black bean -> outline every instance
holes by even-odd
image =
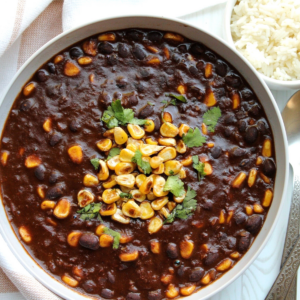
[[[224,133],[225,137],[229,138],[230,137],[232,133],[232,129],[229,127],[225,127]]]
[[[142,83],[136,83],[134,84],[136,88],[138,93],[142,93],[145,92],[146,88]]]
[[[127,36],[132,40],[137,41],[141,41],[143,38],[143,32],[136,30],[132,29],[134,30],[130,30],[127,32]]]
[[[55,186],[54,186],[48,189],[46,194],[46,198],[52,200],[57,199],[63,196],[63,192],[62,187],[61,185],[57,185]]]
[[[110,270],[107,274],[108,276],[108,281],[113,284],[115,283],[115,277]]]
[[[128,293],[126,297],[126,300],[140,300],[141,298],[141,297],[140,293],[134,293],[130,292],[132,293]]]
[[[238,129],[240,133],[241,133],[245,132],[247,125],[245,121],[241,120],[239,120],[238,123]]]
[[[105,42],[101,42],[98,46],[98,49],[100,53],[105,54],[111,54],[114,50],[114,48],[112,44],[106,41],[103,41]]]
[[[208,252],[206,256],[203,261],[204,265],[209,266],[215,265],[218,262],[219,258],[219,254],[217,250],[212,251]]]
[[[46,167],[45,169],[44,165],[40,164],[42,165],[39,165],[39,166],[35,168],[34,173],[37,179],[41,181],[43,181],[45,177]]]
[[[215,62],[217,58],[216,58],[215,54],[209,51],[207,51],[206,50],[205,55],[210,62]]]
[[[146,55],[146,54],[142,48],[141,46],[137,45],[136,44],[133,48],[132,52],[135,57],[139,60],[141,60],[145,59]]]
[[[234,157],[234,158],[243,156],[248,152],[244,149],[239,147],[233,147],[230,151],[230,157]]]
[[[88,293],[93,293],[95,290],[97,286],[96,285],[94,281],[92,280],[88,280],[84,282],[83,282],[82,286],[84,290]]]
[[[41,82],[45,82],[48,78],[49,74],[46,70],[42,69],[38,70],[36,74],[37,80]]]
[[[178,249],[176,244],[174,243],[169,243],[167,247],[167,248],[166,252],[168,257],[172,259],[176,259],[178,256]]]
[[[190,66],[189,71],[194,77],[196,77],[200,74],[199,73],[198,69],[194,66]]]
[[[155,127],[155,129],[153,130],[157,131],[159,130],[161,126],[161,122],[160,118],[159,118],[156,116],[150,118],[153,120]]]
[[[19,111],[25,112],[29,111],[32,107],[34,104],[34,100],[32,99],[28,99],[24,100],[21,104],[19,109],[21,110]]]
[[[249,112],[252,116],[256,117],[259,116],[260,112],[260,108],[259,105],[254,105],[250,108]]]
[[[224,77],[227,73],[228,67],[226,63],[221,60],[217,60],[216,65],[216,73],[220,76]]]
[[[237,225],[244,223],[246,219],[246,214],[242,212],[237,212],[236,214],[235,212],[234,219]]]
[[[237,248],[238,251],[243,253],[243,252],[247,251],[250,245],[251,237],[249,232],[245,231],[243,231],[240,235],[240,237],[238,241]]]
[[[236,238],[234,237],[228,237],[227,242],[228,243],[228,247],[229,249],[233,249],[236,245]]]
[[[172,59],[175,63],[179,63],[181,59],[181,56],[175,53],[172,55]]]
[[[227,114],[224,118],[224,121],[226,125],[234,124],[237,120],[236,119],[234,115],[235,114],[229,114],[231,113]]]
[[[250,126],[246,129],[244,138],[246,142],[250,143],[254,143],[257,140],[258,136],[258,131],[257,127],[253,126]]]
[[[178,48],[179,52],[184,53],[186,53],[188,51],[187,46],[188,45],[182,44],[178,46]]]
[[[122,103],[123,107],[129,108],[138,104],[138,98],[136,94],[134,93],[124,98]]]
[[[236,118],[239,120],[247,117],[248,113],[247,115],[247,112],[241,110],[236,113]]]
[[[81,126],[79,121],[75,119],[71,121],[69,125],[70,130],[73,132],[77,132],[80,128]]]
[[[192,270],[190,275],[189,276],[189,281],[194,282],[198,282],[202,278],[204,274],[204,270],[200,267],[197,267]]]
[[[201,207],[206,210],[212,210],[213,206],[213,201],[208,199],[204,199],[204,203],[202,203]]]
[[[118,46],[118,50],[119,56],[123,58],[127,58],[130,54],[130,51],[127,45],[125,44],[120,43]]]
[[[49,142],[50,145],[53,146],[57,145],[62,139],[62,137],[61,133],[57,132],[55,132],[55,133],[51,135]]]
[[[225,78],[225,80],[226,84],[232,87],[237,88],[242,85],[242,81],[239,75],[235,74],[231,72],[232,73],[227,74]]]
[[[149,71],[146,69],[141,69],[140,72],[140,76],[144,79],[149,79],[151,75]]]
[[[261,227],[262,223],[262,217],[259,215],[254,214],[249,217],[246,223],[246,225],[245,227],[250,233],[255,234],[258,232]]]
[[[193,44],[190,49],[190,52],[195,55],[198,56],[204,53],[204,49],[203,45],[202,45],[198,43],[197,44]]]
[[[53,74],[56,73],[56,68],[54,63],[49,62],[47,65],[49,72]]]
[[[244,88],[241,92],[241,95],[243,100],[247,100],[247,101],[254,98],[253,92],[249,89],[248,88]]]
[[[84,247],[88,249],[95,250],[96,250],[100,247],[99,244],[99,238],[95,235],[91,233],[85,233],[83,234],[82,234],[79,240],[79,244]]]
[[[100,292],[101,297],[105,298],[106,299],[112,299],[114,295],[114,291],[113,291],[109,289],[102,289],[101,294]]]
[[[251,161],[250,159],[244,159],[240,162],[239,166],[242,167],[247,167]]]
[[[212,157],[216,159],[219,158],[222,152],[222,148],[218,146],[216,146],[212,148],[211,153]]]
[[[57,171],[52,171],[50,174],[49,179],[49,183],[52,184],[56,183],[61,176],[61,173]]]
[[[266,125],[264,122],[265,121],[258,121],[257,123],[257,127],[259,131],[262,135],[266,134],[267,130]]]
[[[139,118],[144,119],[145,119],[151,115],[153,114],[154,110],[153,106],[147,104],[145,107],[143,107],[139,113]]]
[[[74,47],[70,49],[70,57],[73,58],[77,58],[83,55],[83,53],[82,49],[81,49],[78,47]]]
[[[150,41],[159,43],[162,39],[163,38],[163,34],[160,32],[156,31],[152,31],[148,33],[147,36]]]
[[[177,273],[177,274],[179,277],[183,277],[188,269],[187,267],[184,267],[184,265],[182,265],[178,268]]]
[[[163,298],[161,292],[161,290],[160,289],[153,291],[149,291],[148,294],[148,300],[161,300]]]
[[[118,61],[117,56],[116,54],[112,54],[112,55],[107,56],[107,63],[111,66],[117,65]]]
[[[119,87],[117,88],[124,89],[128,83],[126,79],[125,78],[122,78],[118,79],[116,85]]]
[[[268,176],[273,176],[275,174],[276,168],[274,161],[271,159],[265,159],[263,163],[263,173]]]

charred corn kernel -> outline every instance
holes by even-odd
[[[271,157],[272,155],[272,147],[271,140],[267,139],[266,139],[263,144],[262,155],[265,157]]]
[[[231,252],[230,257],[234,259],[238,259],[240,256],[239,252],[236,251],[232,253]]]
[[[100,159],[99,161],[100,169],[99,173],[98,174],[98,178],[100,181],[104,181],[108,179],[109,175],[109,171],[107,165],[104,161]]]
[[[90,74],[89,77],[90,82],[93,83],[94,81],[95,75],[94,74]]]
[[[146,143],[150,145],[158,145],[158,142],[151,137],[150,137],[146,139]]]
[[[182,160],[181,163],[183,166],[188,166],[192,165],[193,161],[192,160],[192,156],[188,156],[188,157]]]
[[[190,240],[185,240],[180,242],[180,252],[181,256],[185,259],[189,259],[191,256],[194,249],[194,242]]]
[[[100,215],[103,216],[111,216],[116,213],[117,209],[116,203],[111,203],[113,204],[102,204],[100,211]]]
[[[19,150],[19,155],[22,156],[23,156],[23,155],[25,151],[25,149],[21,147]]]
[[[90,191],[86,190],[80,190],[78,193],[77,197],[78,203],[80,207],[84,207],[93,202],[94,202],[94,196]]]
[[[230,210],[229,209],[227,219],[226,221],[228,224],[231,220],[233,216],[234,212],[234,210]]]
[[[8,157],[9,156],[9,152],[7,151],[3,151],[1,155],[1,163],[4,167],[7,163]]]
[[[262,206],[265,207],[269,207],[272,201],[273,197],[273,192],[269,189],[268,188],[265,192],[264,197],[262,202]]]
[[[139,146],[139,148],[143,156],[147,157],[157,153],[166,147],[162,146],[152,145],[147,144],[143,144]]]
[[[150,51],[154,53],[160,52],[159,51],[159,49],[158,48],[153,46],[147,45],[146,48]]]
[[[165,56],[167,60],[170,58],[170,53],[168,49],[168,48],[165,47],[163,50]]]
[[[165,137],[169,137],[172,138],[177,136],[179,132],[179,130],[176,126],[169,122],[164,122],[160,128],[160,131],[161,135]]]
[[[204,285],[205,285],[209,284],[211,280],[211,276],[210,273],[208,273],[201,279],[201,283]]]
[[[44,199],[45,197],[44,187],[40,185],[37,187],[37,192],[40,197],[40,198]]]
[[[209,107],[214,106],[217,102],[214,94],[212,90],[210,89],[209,88],[206,92],[205,98],[204,99],[204,103]]]
[[[228,258],[226,258],[217,265],[216,268],[217,271],[221,271],[222,272],[228,270],[232,265],[232,261]]]
[[[144,130],[147,132],[153,132],[155,128],[155,126],[154,121],[150,119],[146,119],[146,124],[144,126]]]
[[[159,198],[151,202],[151,205],[154,210],[159,210],[165,206],[168,202],[168,200],[169,202],[168,197],[161,197],[163,198]]]
[[[163,122],[167,122],[172,123],[173,122],[172,115],[168,112],[163,112],[162,119],[163,117]]]
[[[48,209],[54,209],[54,208],[56,204],[56,202],[54,201],[48,200],[46,200],[42,202],[41,205],[41,209],[45,210]]]
[[[221,224],[225,223],[225,214],[224,210],[222,210],[220,211],[219,220],[219,224]]]
[[[163,159],[162,158],[158,156],[153,156],[155,157],[151,157],[150,162],[150,164],[151,168],[155,169],[159,167],[159,164],[160,166],[163,162]]]
[[[108,130],[102,135],[105,137],[112,137],[114,134],[114,128],[109,130]]]
[[[114,138],[115,142],[119,145],[121,145],[127,142],[128,138],[128,136],[126,132],[120,127],[115,127],[114,130]]]
[[[238,109],[240,105],[240,97],[238,93],[234,93],[231,98],[232,100],[232,106],[233,110]]]
[[[126,148],[127,149],[124,149],[120,151],[123,152],[121,151],[126,150],[131,151],[131,152],[126,152],[128,154],[130,154],[130,155],[126,155],[129,156],[132,154],[130,153],[132,152],[134,155],[135,151],[139,148],[135,145],[133,144],[128,144]],[[126,159],[125,157],[122,159]],[[125,153],[123,154],[125,155]]]
[[[72,287],[77,287],[79,283],[76,279],[72,278],[70,275],[66,274],[61,277],[61,278],[63,282]]]
[[[153,194],[157,197],[162,197],[166,196],[169,192],[167,191],[163,191],[166,182],[164,178],[164,177],[157,175],[154,177],[153,186]]]
[[[113,203],[119,200],[120,199],[120,195],[121,191],[118,189],[107,189],[103,191],[102,198],[104,203],[109,204]]]
[[[169,161],[167,160],[171,160],[175,158],[176,158],[177,153],[176,152],[175,148],[173,147],[166,147],[166,148],[160,151],[158,155],[158,156],[162,158],[164,162]]]
[[[179,174],[179,178],[182,179],[186,178],[186,172],[184,168],[182,167],[180,170]]]
[[[41,160],[38,156],[34,155],[31,155],[27,157],[25,161],[25,166],[28,168],[34,168],[40,165],[41,164]]]
[[[164,173],[168,176],[173,175],[175,175],[179,173],[182,166],[180,162],[175,160],[169,160],[164,163],[165,167]]]
[[[129,224],[130,222],[130,218],[124,215],[120,209],[117,209],[116,213],[111,217],[114,220],[122,224]]]
[[[84,177],[83,182],[84,186],[89,187],[95,186],[99,184],[99,181],[97,177],[93,175],[89,174],[86,174]]]
[[[153,234],[157,232],[162,228],[163,224],[163,222],[161,218],[157,216],[155,217],[153,217],[150,221],[148,225],[148,230],[149,234]]]
[[[173,275],[169,274],[163,274],[160,279],[160,280],[163,284],[167,285],[171,283],[174,277]]]
[[[134,152],[128,149],[122,149],[119,156],[120,156],[120,161],[123,162],[131,162],[133,157],[135,154]]]
[[[102,234],[99,239],[99,243],[100,247],[104,248],[112,246],[114,239],[113,237],[107,234]]]
[[[256,180],[257,172],[257,170],[255,169],[251,169],[249,173],[248,180],[248,186],[251,187],[253,186]]]
[[[144,194],[146,194],[150,193],[151,190],[153,186],[153,183],[154,181],[152,176],[150,176],[146,178],[143,182],[139,188],[139,191]]]
[[[182,196],[175,197],[177,196],[173,195],[173,200],[177,203],[182,203],[186,195],[186,192],[184,192]]]
[[[203,122],[201,126],[203,135],[207,135],[208,134],[207,127]]]
[[[175,147],[176,145],[176,140],[173,138],[159,138],[158,141],[159,144],[162,145],[167,146],[171,146]]]
[[[261,172],[260,171],[260,176],[263,180],[265,183],[270,183],[270,179]]]
[[[32,241],[32,237],[31,234],[26,226],[21,226],[19,229],[19,233],[21,237],[22,240],[26,243],[30,243]]]
[[[120,260],[124,262],[134,261],[138,259],[139,253],[136,249],[135,251],[128,253],[121,253],[119,256]]]
[[[51,118],[47,118],[44,122],[43,124],[43,128],[45,132],[50,132],[52,128],[52,122]]]
[[[252,215],[253,214],[253,210],[252,207],[253,206],[247,205],[246,204],[245,209],[247,215]]]
[[[133,189],[124,186],[120,186],[122,192],[125,193],[131,193],[131,190]]]
[[[104,33],[100,35],[99,34],[98,39],[100,41],[115,41],[116,39],[116,37],[114,33]]]
[[[79,59],[77,60],[80,65],[87,65],[91,63],[93,62],[91,61],[93,61],[91,57],[84,56],[84,57],[77,58]]]
[[[170,200],[167,204],[168,209],[170,212],[176,207],[176,203],[171,201]]]
[[[184,39],[181,35],[173,33],[165,33],[164,37],[165,39],[180,43],[181,42],[185,41],[184,40]]]
[[[145,134],[145,132],[139,125],[129,124],[127,126],[127,130],[128,130],[130,134],[134,139],[138,139],[138,140],[143,138]]]
[[[131,192],[130,192],[134,200],[141,202],[145,200],[146,199],[146,195],[141,193],[139,190],[135,189],[136,190],[131,190]]]
[[[79,67],[78,67],[73,63],[69,61],[68,60],[65,64],[64,69],[64,74],[67,76],[72,77],[77,75],[81,72],[80,71]]]
[[[57,64],[61,62],[62,60],[63,62],[64,57],[61,55],[57,55],[56,57],[55,55],[54,62],[56,64]]]
[[[210,78],[212,75],[212,64],[208,63],[207,63],[205,67],[205,78]]]
[[[131,162],[120,162],[116,165],[115,169],[115,173],[118,175],[123,175],[132,173],[135,170],[136,164]]]
[[[149,65],[156,65],[160,64],[160,59],[157,57],[152,57],[150,56],[147,61],[146,63]]]
[[[165,294],[167,298],[173,299],[174,298],[178,296],[179,294],[178,288],[173,284],[169,284]]]
[[[264,211],[264,209],[260,204],[256,203],[253,205],[253,209],[255,213],[263,213]]]
[[[72,247],[77,247],[79,244],[79,240],[82,234],[82,232],[76,231],[72,231],[72,232],[68,234],[67,240],[68,244]]]
[[[57,226],[57,222],[56,222],[52,219],[48,217],[44,220],[46,220],[46,222],[52,226]]]
[[[240,172],[233,181],[231,185],[232,185],[233,188],[239,188],[242,184],[246,178],[247,176],[248,175],[244,172]]]
[[[206,175],[207,176],[212,174],[213,173],[213,169],[210,163],[209,162],[205,162],[204,165],[204,171]]]
[[[146,195],[147,200],[151,201],[156,199],[157,198],[152,191]]]
[[[141,140],[135,139],[131,137],[129,137],[127,143],[127,145],[132,144],[136,146],[137,148],[138,149],[140,148],[138,147],[142,144],[143,144],[145,143]]]
[[[155,254],[159,254],[161,251],[161,245],[159,241],[157,240],[151,240],[150,243],[151,252]]]
[[[123,174],[125,175],[120,175],[115,178],[116,182],[121,186],[127,187],[132,189],[133,188],[136,181],[136,178],[131,174]]]
[[[108,189],[114,187],[117,183],[115,179],[116,177],[116,175],[111,175],[108,180],[102,183],[102,186],[106,189]]]
[[[138,188],[142,185],[142,184],[147,178],[147,176],[143,174],[138,175],[135,179],[135,182]]]
[[[165,207],[162,207],[158,212],[160,216],[161,216],[165,218],[167,218],[170,214],[169,210]]]
[[[121,244],[125,244],[133,240],[133,236],[132,236],[125,234],[121,234],[120,241]]]
[[[61,199],[56,205],[53,211],[53,214],[56,218],[61,219],[67,218],[70,214],[71,210],[71,206],[69,201],[66,199]]]
[[[109,151],[112,147],[112,141],[109,139],[103,139],[101,140],[96,144],[99,150],[104,152]]]
[[[140,208],[141,211],[140,216],[141,219],[146,220],[152,218],[154,215],[154,211],[151,206],[149,202],[145,201],[141,203]]]
[[[185,153],[187,149],[185,143],[184,144],[183,140],[179,140],[177,143],[176,147],[176,151],[181,154]]]
[[[263,161],[261,157],[257,157],[256,164],[257,165],[263,164],[262,163]]]
[[[152,170],[152,173],[157,175],[165,173],[164,172],[164,164],[162,164],[157,168]]]
[[[29,83],[24,87],[23,91],[23,95],[25,96],[29,96],[35,89],[35,85],[32,81],[31,83]]]
[[[117,155],[113,157],[107,161],[107,165],[109,169],[114,171],[117,165],[117,164],[121,162],[120,157],[120,155]]]
[[[82,162],[83,158],[83,153],[81,147],[78,145],[77,145],[70,147],[68,150],[68,152],[69,156],[74,163],[79,164]]]
[[[208,143],[207,144],[208,149],[209,148],[213,148],[214,147],[214,143],[212,142]]]
[[[186,86],[182,85],[180,85],[177,87],[177,91],[182,95],[185,94],[187,90]]]
[[[200,250],[205,253],[207,253],[209,249],[208,245],[207,244],[203,244],[200,246]]]
[[[106,228],[103,224],[99,224],[101,225],[98,225],[95,232],[97,236],[99,236],[103,234],[104,234],[104,229]]]
[[[192,294],[194,291],[196,287],[196,285],[194,284],[190,284],[188,285],[180,288],[180,294],[184,296],[188,296]]]
[[[187,133],[190,128],[189,126],[185,124],[181,124],[179,128],[179,136],[181,137],[186,134],[187,134]]]

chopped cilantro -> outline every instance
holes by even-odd
[[[174,175],[174,171],[172,170],[170,170],[169,173],[170,175]]]
[[[138,163],[136,164],[142,169],[145,174],[150,174],[152,171],[151,167],[149,162],[143,160],[142,158],[142,154],[140,150],[136,150],[135,153],[135,154],[132,158],[132,162]]]
[[[176,219],[174,218],[186,219],[191,215],[196,208],[197,206],[197,202],[194,198],[196,197],[196,192],[189,187],[188,186],[188,190],[184,199],[182,203],[177,205],[174,209],[168,216],[164,222],[165,223],[171,223]]]
[[[148,105],[152,106],[156,105],[155,104],[151,102],[147,102]]]
[[[80,219],[85,220],[90,220],[95,218],[100,221],[102,221],[102,219],[99,213],[100,210],[102,205],[101,203],[93,203],[89,204],[80,210],[77,211],[77,213],[81,215],[80,218]]]
[[[199,128],[195,128],[194,131],[191,127],[185,135],[184,133],[183,138],[182,138],[187,147],[198,147],[204,145],[202,144],[206,142],[206,137],[203,136],[200,131]]]
[[[182,95],[169,94],[165,95],[176,99],[184,103],[187,103],[187,99]]]
[[[132,194],[128,193],[122,193],[124,192],[120,193],[119,197],[120,195],[120,198],[125,198],[132,199],[133,198]]]
[[[119,246],[121,235],[120,233],[109,228],[105,227],[103,230],[104,233],[109,235],[113,237],[114,238],[113,245],[113,249],[118,249],[119,247]]]
[[[109,153],[107,159],[108,160],[114,157],[115,156],[119,155],[121,150],[119,149],[121,148],[112,148]]]
[[[205,164],[201,162],[199,162],[199,157],[197,155],[193,155],[195,156],[192,156],[193,164],[193,168],[197,170],[198,174],[198,180],[200,181],[206,174],[204,170]]]
[[[211,109],[204,113],[203,117],[203,121],[206,125],[209,131],[213,132],[215,131],[215,127],[218,121],[218,120],[221,116],[221,111],[219,107],[215,107]]]
[[[95,158],[91,159],[90,160],[91,163],[95,169],[96,170],[98,170],[100,164],[99,163],[99,159]]]
[[[163,99],[162,104],[164,104],[163,108],[162,109],[162,119],[164,123],[165,121],[163,117],[163,113],[166,107],[170,106],[168,105],[172,105],[176,106],[177,105],[177,101],[176,100],[180,101],[184,103],[188,102],[187,101],[187,100],[183,95],[167,94],[165,95],[168,96],[172,98],[171,100],[164,100]]]
[[[184,193],[184,183],[180,180],[178,176],[169,176],[165,184],[163,191],[171,191],[171,192],[175,197],[179,197],[183,195]]]

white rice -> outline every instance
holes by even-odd
[[[267,76],[275,79],[287,81],[300,79],[300,0],[241,0],[235,5],[231,19],[231,31],[234,42],[237,49],[258,71]]]

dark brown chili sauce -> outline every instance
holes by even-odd
[[[242,76],[231,66],[212,50],[203,45],[177,35],[164,36],[165,32],[129,29],[118,31],[103,37],[109,41],[98,41],[98,36],[87,39],[65,50],[41,67],[32,78],[35,88],[27,97],[22,92],[15,101],[3,132],[1,147],[1,190],[6,211],[16,233],[21,226],[25,226],[31,235],[31,243],[23,243],[25,248],[44,269],[59,279],[66,274],[78,281],[78,291],[107,298],[148,299],[153,300],[179,295],[189,294],[181,287],[196,285],[195,291],[220,277],[224,272],[216,270],[225,258],[231,259],[231,268],[249,248],[266,217],[269,204],[263,204],[266,191],[273,192],[276,169],[272,131],[259,100]],[[132,108],[136,117],[153,119],[158,129],[161,125],[162,100],[169,99],[167,93],[179,94],[179,85],[184,86],[187,102],[168,106],[165,111],[171,113],[174,125],[186,124],[193,128],[197,127],[202,131],[202,116],[209,108],[205,103],[205,99],[212,90],[222,114],[213,133],[208,131],[206,143],[201,147],[188,148],[186,153],[176,155],[179,161],[191,155],[205,156],[213,168],[213,173],[198,181],[196,170],[190,165],[185,168],[187,177],[182,181],[196,191],[198,206],[192,216],[185,220],[176,218],[173,223],[164,225],[159,232],[149,235],[147,227],[150,220],[132,219],[128,225],[119,223],[108,217],[103,217],[103,224],[116,231],[132,236],[133,240],[114,250],[110,247],[93,250],[80,246],[72,247],[67,244],[67,235],[73,231],[93,233],[101,222],[96,220],[84,221],[79,218],[77,194],[83,187],[83,176],[88,173],[97,174],[90,162],[93,157],[106,159],[107,155],[97,149],[96,142],[100,140],[107,129],[100,117],[114,99],[121,99],[123,107]],[[57,219],[53,214],[53,209],[41,210],[41,203],[49,197],[57,202],[62,196],[71,202],[71,215],[64,219]],[[74,164],[68,154],[68,148],[75,144],[80,145],[84,154],[82,163]],[[186,239],[194,242],[194,249],[189,259],[181,258],[179,244]],[[24,161],[30,154],[40,158],[42,164],[36,168],[25,168]],[[132,262],[120,262],[119,253],[139,251],[139,258]],[[67,76],[63,73],[67,62],[74,64],[81,71],[75,76]],[[243,171],[247,176],[239,188],[232,188],[232,182]],[[151,253],[150,240],[157,240],[162,246],[159,254]],[[101,196],[104,189],[101,182],[95,187],[88,188],[96,197]],[[251,169],[255,169],[257,173],[254,186],[248,187],[248,177]],[[263,156],[263,146],[266,141],[271,141],[271,154]],[[43,128],[43,124],[49,117],[52,121],[52,129],[48,134]],[[78,64],[81,57],[90,57],[92,62],[85,65]],[[146,133],[147,137],[160,138],[159,130],[152,133]],[[43,200],[37,192],[38,185],[46,192]],[[234,109],[234,96],[241,100]],[[209,74],[208,63],[213,70]],[[3,153],[8,153],[7,162]],[[215,144],[210,149],[209,143]]]

